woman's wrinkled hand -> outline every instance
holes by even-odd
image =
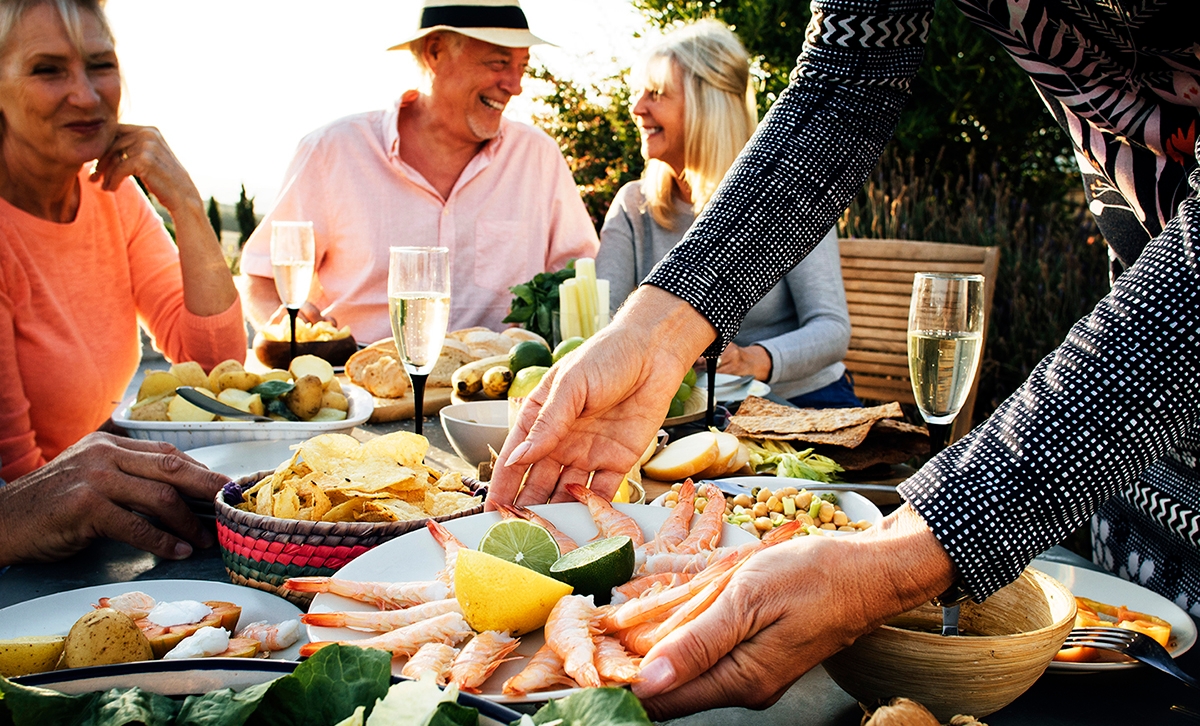
[[[105,537],[126,543],[168,559],[181,559],[190,555],[195,547],[206,548],[215,545],[213,536],[189,510],[182,496],[210,502],[229,480],[225,475],[214,473],[167,443],[124,439],[104,433],[92,433],[42,467],[0,488],[0,565],[18,562],[58,560],[82,550],[94,539]],[[151,516],[163,525],[161,530],[150,522]]]
[[[137,177],[168,211],[175,212],[187,204],[202,203],[198,192],[190,176],[174,154],[157,128],[120,124],[113,142],[97,162],[96,169],[90,177],[91,181],[100,181],[103,191],[115,191],[128,176]]]

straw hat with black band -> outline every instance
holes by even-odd
[[[554,45],[531,33],[525,16],[517,0],[424,0],[419,29],[416,34],[399,44],[392,46],[388,50],[408,49],[410,44],[433,32],[450,31],[496,45],[513,48],[523,48],[538,44]]]

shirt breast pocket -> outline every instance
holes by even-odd
[[[543,269],[545,253],[544,241],[531,240],[519,221],[479,221],[475,226],[474,280],[479,287],[493,291],[508,292],[509,288],[527,281]]]

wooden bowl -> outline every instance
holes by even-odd
[[[352,335],[347,337],[326,341],[298,342],[296,348],[296,355],[314,355],[324,359],[334,366],[344,365],[349,357],[358,350],[357,345]],[[263,364],[271,368],[287,370],[292,358],[290,341],[279,341],[266,339],[261,332],[255,335],[253,346],[256,356]]]
[[[928,604],[903,614],[823,662],[830,677],[845,691],[871,710],[897,696],[920,701],[943,724],[959,713],[982,718],[1004,707],[1026,691],[1041,675],[1060,648],[1074,624],[1076,602],[1071,592],[1056,580],[1036,570],[1026,569],[1019,579],[992,595],[983,604],[965,603],[960,610],[960,636],[941,636],[941,608]]]

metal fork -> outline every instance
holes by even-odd
[[[1171,675],[1194,688],[1200,689],[1200,682],[1180,669],[1166,649],[1155,640],[1141,633],[1123,628],[1105,627],[1074,628],[1069,634],[1063,647],[1090,647],[1114,651],[1135,659]]]

